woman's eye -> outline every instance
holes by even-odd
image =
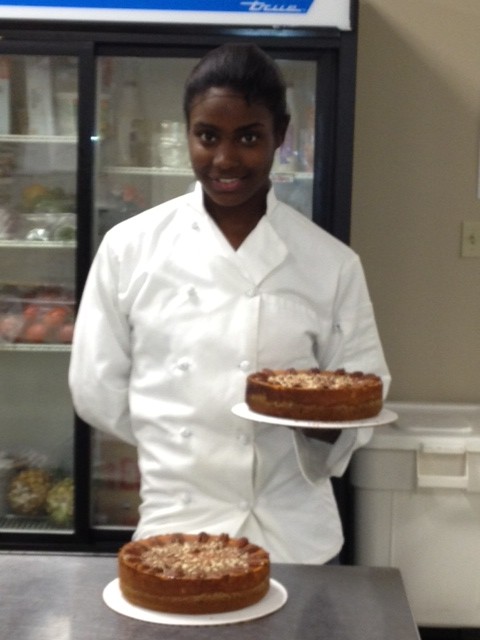
[[[251,144],[256,143],[259,137],[258,134],[254,133],[244,133],[241,138],[241,142],[245,144]]]
[[[210,144],[216,141],[216,135],[212,132],[205,131],[200,133],[199,132],[198,136],[201,142],[205,144]]]

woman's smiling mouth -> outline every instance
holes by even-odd
[[[212,178],[212,184],[215,190],[225,192],[235,191],[241,186],[242,182],[242,178]]]

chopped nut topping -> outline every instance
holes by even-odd
[[[154,546],[145,551],[141,555],[140,561],[156,573],[162,573],[166,577],[178,577],[197,578],[214,577],[231,571],[248,569],[250,564],[248,551],[253,551],[258,548],[239,547],[228,544],[228,536],[219,538],[211,538],[206,534],[200,534],[197,541],[178,540],[178,538],[173,538],[171,544],[163,546]]]
[[[266,375],[266,381],[270,384],[281,386],[287,388],[320,389],[332,389],[349,388],[359,383],[364,384],[365,380],[368,376],[359,372],[351,373],[347,373],[343,370],[334,371],[322,371],[318,369],[313,369],[305,371],[298,371],[294,369],[290,369],[283,372],[266,370],[264,372]]]

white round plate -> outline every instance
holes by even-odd
[[[354,428],[371,427],[385,425],[395,421],[399,417],[396,413],[384,407],[379,414],[371,418],[354,421],[308,421],[279,418],[258,413],[251,411],[246,403],[240,403],[233,406],[231,410],[236,416],[258,422],[269,424],[286,426],[294,428],[313,428],[324,429],[339,428],[343,429],[350,428]]]
[[[252,620],[263,617],[274,612],[279,609],[286,603],[288,596],[286,588],[274,579],[270,579],[270,589],[261,601],[251,606],[235,611],[215,614],[187,615],[158,612],[130,604],[124,597],[120,589],[118,577],[107,585],[103,592],[103,598],[106,605],[114,611],[125,616],[139,620],[158,624],[184,626],[208,626],[232,624]]]

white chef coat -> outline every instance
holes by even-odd
[[[141,480],[140,520],[134,538],[174,531],[242,534],[269,550],[273,562],[324,563],[339,552],[343,543],[342,529],[329,477],[342,475],[354,450],[369,440],[371,429],[344,430],[334,446],[308,438],[301,432],[285,427],[264,425],[233,416],[230,407],[244,400],[246,374],[264,368],[319,367],[376,372],[383,377],[386,392],[389,380],[360,261],[352,250],[276,198],[273,190],[269,191],[267,212],[236,252],[204,209],[201,188],[198,184],[195,191],[153,208],[117,225],[107,233],[92,264],[76,322],[69,377],[75,409],[86,422],[137,446]]]

